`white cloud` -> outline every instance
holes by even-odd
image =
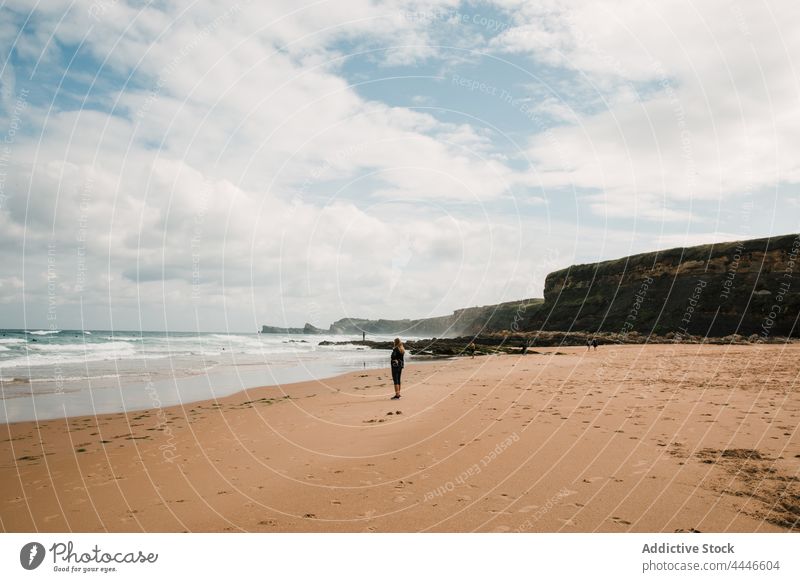
[[[370,51],[373,67],[364,74],[380,77],[385,67],[429,61],[445,68],[476,65],[474,55],[464,61],[437,48],[442,35],[452,39],[455,27],[465,33],[457,47],[484,37],[464,26],[409,17],[407,11],[458,9],[456,0],[427,3],[352,1],[335,3],[241,2],[226,6],[201,1],[189,7],[82,0],[41,3],[14,49],[16,66],[3,69],[2,86],[4,107],[35,65],[44,95],[63,77],[72,100],[33,97],[13,149],[5,188],[12,194],[0,211],[0,289],[21,289],[23,265],[26,303],[34,317],[47,303],[48,246],[54,243],[60,307],[74,319],[80,300],[91,317],[129,326],[193,325],[195,309],[203,313],[203,327],[252,329],[262,323],[326,325],[341,316],[417,317],[538,294],[546,272],[537,267],[558,248],[558,268],[578,258],[595,261],[670,240],[669,233],[620,233],[591,221],[565,223],[549,217],[559,201],[551,193],[576,188],[578,204],[607,219],[634,216],[650,222],[684,222],[695,216],[693,202],[800,179],[792,141],[798,130],[797,85],[789,55],[797,54],[796,13],[776,14],[777,26],[761,9],[725,4],[696,8],[684,3],[641,5],[504,2],[519,26],[498,35],[492,49],[526,55],[567,72],[554,86],[565,98],[546,97],[530,107],[562,124],[527,140],[527,155],[535,161],[533,171],[519,169],[525,155],[496,148],[496,136],[470,124],[441,121],[431,110],[414,110],[363,97],[344,77],[348,54]],[[63,70],[76,44],[84,42],[73,69]],[[0,42],[13,43],[15,29],[2,25]],[[27,14],[30,3],[12,1],[8,8]],[[447,95],[437,94],[434,102],[448,108]],[[411,103],[431,103],[431,97],[418,94]],[[585,79],[577,89],[570,81],[576,73]],[[77,107],[93,82],[86,108]]]
[[[800,10],[794,2],[762,4],[720,1],[699,3],[675,0],[660,3],[620,2],[496,2],[516,9],[518,26],[503,33],[493,43],[497,50],[525,54],[545,63],[572,71],[590,82],[598,98],[608,102],[602,112],[587,111],[577,122],[532,138],[530,152],[545,185],[603,190],[604,196],[592,198],[595,209],[606,214],[624,216],[635,199],[643,217],[686,220],[686,212],[673,212],[670,205],[691,199],[716,200],[785,182],[800,182],[800,161],[794,153],[794,138],[800,130],[800,110],[795,106],[800,92],[795,57],[800,51],[800,38],[795,33],[800,23]]]
[[[78,43],[104,67],[99,79],[121,83],[111,94],[96,86],[93,97],[114,110],[110,113],[88,109],[31,107],[26,116],[31,136],[15,145],[13,180],[24,187],[0,214],[6,235],[26,243],[26,303],[31,306],[46,304],[46,245],[54,244],[58,256],[59,304],[76,306],[80,300],[131,316],[163,305],[183,318],[194,308],[236,299],[238,324],[249,329],[247,305],[261,322],[284,315],[293,324],[303,320],[310,301],[323,306],[317,317],[370,314],[397,317],[455,308],[477,294],[487,297],[498,288],[470,288],[474,269],[495,270],[502,281],[508,265],[492,264],[490,232],[454,227],[450,217],[381,215],[380,208],[392,200],[408,210],[412,200],[481,205],[481,201],[506,196],[510,186],[524,178],[493,157],[488,139],[468,126],[442,123],[430,114],[363,100],[337,72],[342,63],[339,41],[351,42],[357,50],[392,46],[374,54],[388,65],[431,57],[429,28],[403,15],[408,3],[355,0],[334,10],[290,2],[240,3],[222,9],[211,2],[195,3],[189,10],[161,5],[133,7],[124,2],[47,3],[39,8],[23,41],[14,47],[19,59],[40,62],[41,71],[90,84],[95,71],[80,69],[61,71],[68,48]],[[351,184],[325,204],[318,196],[334,181]],[[396,261],[396,241],[407,243],[412,258]],[[511,229],[499,239],[510,245],[520,234]],[[447,281],[438,280],[443,259],[449,264]],[[193,289],[202,295],[194,303],[185,301]],[[373,191],[364,176],[372,176],[380,186]],[[274,311],[277,296],[286,314]],[[219,314],[210,327],[224,324]],[[10,6],[27,12],[25,3]],[[468,262],[463,247],[472,247]]]

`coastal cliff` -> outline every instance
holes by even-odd
[[[529,308],[533,309],[542,303],[543,299],[527,299],[493,305],[473,307],[456,310],[450,315],[429,318],[393,320],[382,319],[374,320],[355,318],[344,318],[335,322],[326,330],[307,324],[302,328],[284,328],[269,326],[262,326],[262,333],[269,333],[358,335],[364,332],[368,334],[389,335],[453,337],[461,335],[473,335],[486,331],[492,331],[511,328]]]
[[[654,334],[677,337],[692,335],[718,337],[734,334],[764,337],[798,335],[797,322],[800,309],[800,234],[667,250],[635,255],[617,260],[574,266],[549,274],[545,282],[543,307],[522,323],[523,330],[598,331],[626,334]]]
[[[307,322],[304,327],[300,328],[286,327],[280,327],[264,325],[262,327],[261,333],[284,334],[321,334],[328,333],[328,331],[316,327]]]
[[[346,318],[333,323],[327,331],[308,324],[303,328],[275,328],[264,326],[264,333],[389,334],[424,337],[453,337],[495,333],[526,334],[541,332],[576,332],[592,334],[611,334],[620,341],[634,341],[637,336],[656,336],[669,340],[737,335],[750,337],[750,341],[767,341],[776,336],[799,336],[798,315],[800,311],[800,234],[650,252],[598,263],[575,265],[549,274],[545,280],[544,299],[528,299],[487,306],[460,309],[447,316],[412,320],[375,320]]]

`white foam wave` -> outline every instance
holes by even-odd
[[[60,333],[60,330],[38,330],[34,331],[26,332],[32,335],[37,335],[42,336],[47,335],[56,334]]]
[[[200,339],[204,339],[208,342],[208,338],[214,338],[218,340],[226,341],[232,343],[259,344],[263,343],[258,339],[258,336],[251,337],[226,334],[211,334],[206,338],[197,338]]]
[[[27,343],[27,339],[17,338],[0,338],[0,344],[10,344]]]
[[[129,350],[119,351],[103,350],[95,352],[77,354],[73,353],[38,354],[34,353],[24,356],[0,361],[0,368],[29,367],[80,364],[89,362],[138,359],[145,360],[153,360],[165,358],[170,356],[162,353],[154,354],[144,354]]]
[[[68,352],[75,352],[79,353],[90,352],[119,351],[134,351],[134,346],[129,343],[121,341],[113,341],[115,342],[93,343],[69,344],[43,344],[41,343],[28,346],[29,349],[38,351],[67,353]]]

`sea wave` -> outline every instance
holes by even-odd
[[[27,346],[28,349],[47,352],[76,352],[80,353],[89,352],[118,351],[134,351],[135,347],[131,344],[123,341],[113,341],[115,342],[68,344],[46,344],[40,343]]]
[[[258,336],[249,337],[247,336],[241,336],[226,334],[210,334],[207,338],[201,338],[207,341],[211,338],[232,343],[254,345],[260,345],[263,343]]]
[[[42,336],[56,334],[60,333],[61,330],[37,330],[35,331],[27,331],[28,334]]]
[[[248,339],[241,336],[239,336],[231,334],[218,334],[214,333],[216,334],[209,334],[209,337],[213,337],[226,340],[237,340]]]
[[[12,344],[27,343],[27,339],[17,338],[0,338],[0,344]]]
[[[122,351],[102,350],[97,352],[83,353],[53,353],[45,354],[29,353],[24,356],[0,360],[0,369],[20,367],[59,366],[63,365],[82,364],[89,362],[120,360],[156,360],[169,357],[169,354],[158,353],[150,354],[138,353],[134,351]]]

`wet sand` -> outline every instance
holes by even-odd
[[[641,531],[766,532],[800,530],[800,344],[751,346],[664,345],[542,349],[524,356],[503,355],[407,364],[402,400],[392,401],[389,369],[358,372],[326,380],[250,390],[218,400],[130,413],[0,425],[0,531],[143,531],[363,531],[612,532]]]

